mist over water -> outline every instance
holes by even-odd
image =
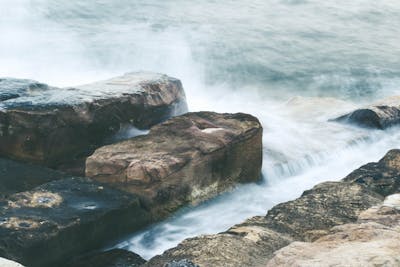
[[[273,205],[299,196],[301,192],[322,181],[340,179],[362,164],[380,159],[388,149],[399,147],[400,135],[395,128],[385,131],[367,130],[326,121],[350,110],[392,95],[398,95],[400,86],[400,6],[398,1],[384,0],[325,1],[315,0],[254,0],[250,1],[228,0],[221,1],[149,0],[143,1],[121,0],[110,1],[20,0],[2,0],[0,4],[0,76],[29,78],[59,86],[82,84],[137,70],[149,70],[168,74],[183,80],[190,111],[207,110],[222,112],[245,112],[258,116],[264,127],[264,150],[263,181],[258,184],[241,185],[235,190],[196,207],[185,208],[169,219],[121,241],[117,246],[127,248],[147,258],[155,255],[189,237],[205,233],[217,233],[251,216],[265,214]]]

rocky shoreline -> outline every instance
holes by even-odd
[[[56,88],[34,81],[9,78],[0,79],[0,156],[0,215],[0,256],[32,267],[61,266],[69,267],[88,266],[106,267],[119,266],[201,267],[206,266],[327,266],[362,262],[364,266],[387,263],[390,267],[400,263],[398,255],[400,231],[400,150],[391,150],[379,162],[366,164],[339,181],[321,183],[306,191],[298,199],[276,205],[264,216],[256,216],[221,233],[191,238],[151,259],[147,262],[134,253],[118,249],[103,252],[99,250],[111,241],[169,216],[184,205],[197,204],[233,188],[239,183],[257,182],[261,177],[263,128],[257,118],[243,113],[188,112],[184,89],[178,79],[155,73],[128,73],[108,80],[70,88]],[[393,100],[345,114],[332,121],[383,130],[400,122],[400,111]],[[150,130],[139,136],[127,136],[122,141],[113,137],[127,127]]]
[[[179,80],[164,75],[147,73],[129,73],[109,80],[72,88],[55,88],[31,80],[1,79],[0,124],[0,154],[6,158],[1,158],[0,215],[0,256],[14,260],[30,266],[50,266],[66,264],[72,259],[71,266],[93,262],[100,262],[103,257],[129,262],[131,258],[137,263],[140,258],[118,250],[104,253],[87,253],[100,248],[109,242],[168,216],[177,209],[189,203],[195,204],[231,189],[238,183],[253,182],[260,178],[262,161],[262,126],[255,117],[245,114],[220,114],[212,112],[188,113],[183,88]],[[127,125],[143,129],[151,128],[148,134],[110,143],[111,137]],[[79,177],[75,174],[86,174],[86,178]],[[77,161],[81,164],[82,169],[76,166]]]
[[[177,246],[150,260],[143,266],[162,266],[173,261],[187,260],[198,266],[342,266],[344,261],[350,266],[359,266],[357,261],[364,262],[366,266],[376,266],[375,263],[386,262],[388,266],[396,266],[400,261],[398,250],[400,245],[396,238],[400,233],[400,201],[398,193],[400,193],[400,150],[393,150],[388,152],[386,156],[377,163],[371,163],[363,166],[353,172],[339,182],[327,182],[317,185],[313,189],[305,191],[301,197],[295,200],[280,204],[269,210],[266,216],[259,216],[251,218],[241,224],[233,226],[225,232],[214,235],[208,235],[187,239]],[[332,258],[323,254],[328,251],[333,254],[332,245],[337,247],[337,253]],[[374,240],[380,240],[383,247],[374,252]],[[359,242],[365,242],[363,246],[357,246]],[[358,258],[351,257],[358,252]],[[369,249],[368,241],[372,245]],[[381,252],[387,248],[386,253]],[[364,253],[368,247],[368,253]]]

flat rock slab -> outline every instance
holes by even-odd
[[[384,100],[379,103],[363,108],[358,109],[354,111],[339,117],[333,120],[334,121],[353,124],[366,128],[383,129],[396,125],[400,124],[400,97],[392,97]]]
[[[98,248],[113,239],[117,238],[122,234],[135,230],[149,222],[149,215],[142,207],[138,198],[134,196],[106,186],[86,178],[71,178],[47,183],[33,190],[15,194],[10,196],[0,205],[0,256],[15,260],[29,266],[56,266],[58,262],[65,262],[75,256],[83,253],[89,250]]]
[[[108,137],[117,132],[123,124],[130,124],[139,128],[148,128],[174,115],[178,115],[187,111],[185,95],[180,81],[162,74],[148,73],[128,73],[124,75],[108,80],[71,88],[56,88],[35,81],[8,78],[0,79],[0,155],[16,159],[53,166],[90,153]]]
[[[0,198],[4,197],[11,194],[18,192],[26,191],[45,183],[55,180],[63,179],[68,177],[68,175],[64,173],[43,167],[30,164],[26,164],[17,162],[11,160],[0,158]]]
[[[260,177],[262,161],[262,128],[259,122],[255,117],[245,114],[221,114],[210,112],[197,112],[175,117],[159,125],[154,126],[146,136],[142,136],[97,149],[86,161],[86,175],[96,180],[113,185],[122,190],[135,193],[143,197],[148,205],[154,210],[156,215],[162,216],[168,214],[184,204],[196,202],[206,199],[230,188],[239,182],[250,182],[257,181]]]

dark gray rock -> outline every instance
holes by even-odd
[[[26,191],[31,189],[42,184],[55,180],[57,180],[69,177],[67,174],[57,171],[43,167],[30,164],[26,164],[17,162],[11,160],[0,158],[0,198],[4,197],[11,194],[18,192]]]
[[[352,112],[335,119],[334,121],[353,124],[363,127],[370,128],[381,129],[385,129],[392,126],[396,125],[400,123],[400,110],[398,106],[393,106],[382,105],[378,106],[373,106],[361,109],[358,109]]]
[[[199,266],[190,261],[186,259],[183,259],[183,260],[168,262],[170,263],[166,263],[164,267],[199,267]]]
[[[73,261],[62,267],[138,267],[145,263],[146,261],[138,255],[132,252],[126,250],[118,249],[114,249],[107,251],[102,251],[91,253]]]
[[[29,266],[55,266],[89,250],[99,248],[107,242],[129,232],[136,230],[145,224],[149,223],[150,216],[143,208],[138,198],[134,196],[106,186],[86,178],[70,178],[56,181],[45,184],[33,190],[15,194],[8,197],[0,206],[0,256],[15,260]]]
[[[288,235],[292,237],[296,240],[302,240],[309,241],[319,237],[334,226],[356,221],[360,212],[370,207],[383,201],[384,197],[374,192],[363,186],[354,183],[334,182],[325,182],[314,187],[313,189],[305,191],[301,197],[295,200],[279,204],[271,209],[267,214],[263,226]]]
[[[174,115],[178,115],[187,111],[185,95],[180,81],[165,75],[150,73],[129,73],[109,80],[72,88],[57,88],[29,80],[7,79],[0,79],[0,155],[15,159],[42,164],[54,167],[86,156],[103,143],[106,138],[116,133],[122,125],[128,123],[139,128],[148,128]]]
[[[384,196],[390,195],[400,191],[400,149],[395,149],[388,152],[379,162],[375,163],[369,163],[354,171],[343,180],[349,182],[354,182],[359,184],[364,185],[370,189]]]

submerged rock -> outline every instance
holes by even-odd
[[[75,260],[69,264],[63,267],[136,267],[140,266],[146,262],[145,260],[138,255],[132,252],[126,250],[120,249],[112,249],[112,250],[101,252],[95,252]]]
[[[135,193],[142,196],[153,211],[156,217],[162,217],[186,203],[200,201],[211,197],[234,186],[238,182],[250,182],[258,180],[260,176],[262,160],[262,128],[259,122],[255,117],[245,114],[221,114],[210,112],[198,112],[187,114],[173,118],[161,124],[154,126],[146,136],[141,136],[125,141],[97,149],[86,161],[86,175],[102,182],[110,184],[122,190]]]
[[[149,215],[143,208],[138,198],[134,196],[109,187],[86,178],[70,178],[47,183],[33,190],[15,194],[7,198],[0,206],[0,256],[16,260],[29,266],[55,266],[61,262],[65,262],[73,256],[80,254],[89,250],[98,248],[121,235],[139,228],[150,221]]]
[[[0,155],[16,159],[43,164],[54,167],[59,164],[86,155],[102,144],[105,138],[117,132],[122,124],[129,123],[139,128],[147,128],[172,116],[186,112],[187,108],[183,89],[180,81],[165,75],[150,73],[128,73],[124,75],[108,80],[71,88],[57,88],[29,80],[7,79],[0,79]]]
[[[371,106],[359,109],[339,117],[333,120],[335,121],[354,124],[362,127],[380,129],[385,129],[392,126],[396,125],[400,123],[400,97],[392,97],[382,101]]]
[[[145,266],[162,266],[167,262],[185,258],[203,267],[210,266],[222,266],[226,267],[243,266],[265,266],[274,256],[274,252],[286,246],[295,241],[310,242],[319,240],[333,231],[331,227],[355,223],[361,220],[367,220],[367,214],[366,210],[381,203],[389,192],[399,192],[398,183],[400,178],[398,172],[394,171],[400,164],[400,150],[392,150],[378,163],[370,163],[357,170],[340,182],[328,182],[322,183],[307,191],[298,199],[277,205],[270,210],[266,216],[259,216],[251,218],[241,224],[236,225],[225,232],[213,235],[207,235],[186,239],[176,247],[166,251],[162,255],[152,258]],[[398,217],[391,217],[386,215],[374,221],[387,226],[391,223],[398,223]],[[363,178],[368,177],[368,173],[375,178],[374,182],[361,182],[356,179],[357,173],[361,173]],[[381,244],[385,246],[395,245],[395,250],[399,251],[398,243],[390,241]],[[386,199],[386,207],[397,201]],[[385,184],[384,191],[378,186],[381,182]],[[376,172],[385,172],[385,175],[375,176]],[[376,256],[381,257],[380,250],[376,250]],[[284,259],[286,254],[282,254],[279,259]],[[277,262],[269,266],[280,266]],[[361,253],[362,246],[357,251]],[[295,264],[286,266],[298,266]],[[294,255],[295,250],[291,250]],[[349,229],[349,233],[353,232]]]
[[[29,190],[35,187],[48,182],[55,180],[66,178],[69,176],[61,172],[46,168],[30,164],[26,164],[17,162],[11,160],[0,158],[0,198],[18,192]]]

